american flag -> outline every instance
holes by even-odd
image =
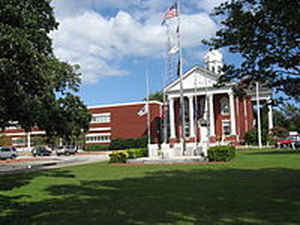
[[[170,19],[179,15],[178,14],[177,2],[175,2],[169,9],[165,14],[163,17],[162,25],[164,24],[167,19]]]

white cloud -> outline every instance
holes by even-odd
[[[199,9],[202,9],[209,13],[212,13],[213,9],[218,6],[222,3],[226,2],[227,1],[229,0],[204,0],[198,1],[200,0],[195,0],[196,3],[197,1],[197,5]]]
[[[51,34],[53,38],[55,52],[57,56],[74,64],[80,64],[83,77],[83,81],[89,83],[95,83],[105,76],[119,76],[131,74],[119,67],[124,58],[131,57],[135,58],[142,57],[159,57],[165,48],[166,37],[164,28],[160,25],[162,13],[155,10],[161,7],[158,0],[148,1],[144,4],[145,10],[136,9],[130,11],[130,6],[139,4],[140,0],[131,1],[127,1],[117,0],[113,1],[105,0],[101,0],[101,7],[117,7],[128,8],[128,11],[120,10],[114,16],[106,17],[93,10],[93,7],[100,7],[99,1],[87,0],[82,1],[72,0],[54,0],[56,16],[60,24],[59,29]],[[191,15],[183,15],[182,20],[182,28],[183,46],[188,48],[200,45],[203,38],[208,38],[215,34],[217,26],[210,18],[207,13],[199,13]]]

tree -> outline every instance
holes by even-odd
[[[287,124],[286,127],[289,131],[298,131],[296,132],[300,133],[300,108],[296,106],[289,103],[287,103],[282,106],[282,110],[285,117],[286,123]]]
[[[158,102],[163,102],[163,93],[160,91],[157,92],[149,94],[149,100],[160,101]],[[146,98],[143,100],[148,100]]]
[[[48,136],[57,135],[69,137],[74,134],[78,135],[80,129],[87,130],[90,119],[90,115],[86,107],[78,96],[73,95],[78,91],[81,80],[78,72],[79,66],[77,65],[73,66],[61,61],[55,57],[52,47],[52,42],[49,36],[50,32],[58,28],[58,24],[54,17],[52,8],[50,5],[50,0],[0,0],[0,85],[0,126],[3,128],[8,125],[11,121],[18,121],[19,125],[27,131],[36,126],[46,131]]]
[[[234,79],[242,79],[250,76],[251,79],[247,79],[248,84],[254,81],[259,81],[274,89],[278,92],[282,92],[300,102],[299,91],[300,93],[300,50],[299,52],[300,34],[299,18],[300,10],[300,2],[293,0],[232,0],[222,4],[218,7],[216,7],[212,15],[223,18],[222,27],[216,32],[216,37],[203,42],[217,49],[225,47],[232,53],[239,53],[242,58],[242,63],[238,66],[230,65],[224,66],[224,76],[219,80],[222,82]]]

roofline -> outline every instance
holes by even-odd
[[[120,103],[112,104],[103,105],[87,106],[88,109],[105,108],[112,107],[120,107],[129,106],[145,104],[148,102],[145,101],[141,101],[139,102]],[[157,104],[162,105],[164,104],[158,101],[149,101],[149,104]]]
[[[183,74],[183,79],[184,79],[193,72],[198,69],[199,70],[206,73],[211,76],[216,77],[214,78],[218,79],[220,75],[213,73],[210,71],[201,66],[197,65],[194,65],[194,66]],[[180,80],[180,78],[177,78],[177,79],[168,85],[163,89],[165,91],[176,85]]]

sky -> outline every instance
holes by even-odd
[[[164,83],[165,60],[167,39],[166,28],[161,25],[163,15],[175,0],[53,0],[52,4],[56,18],[59,23],[58,29],[50,34],[53,40],[53,46],[55,55],[62,60],[74,64],[79,64],[82,77],[82,83],[79,93],[86,105],[90,106],[123,103],[141,101],[146,97],[146,83],[145,74],[148,70],[150,94],[162,90]],[[180,0],[181,34],[184,72],[196,64],[203,65],[203,56],[208,51],[208,47],[203,45],[200,41],[213,37],[220,26],[216,18],[210,16],[211,10],[225,0]],[[224,51],[224,61],[232,63],[235,59]]]

